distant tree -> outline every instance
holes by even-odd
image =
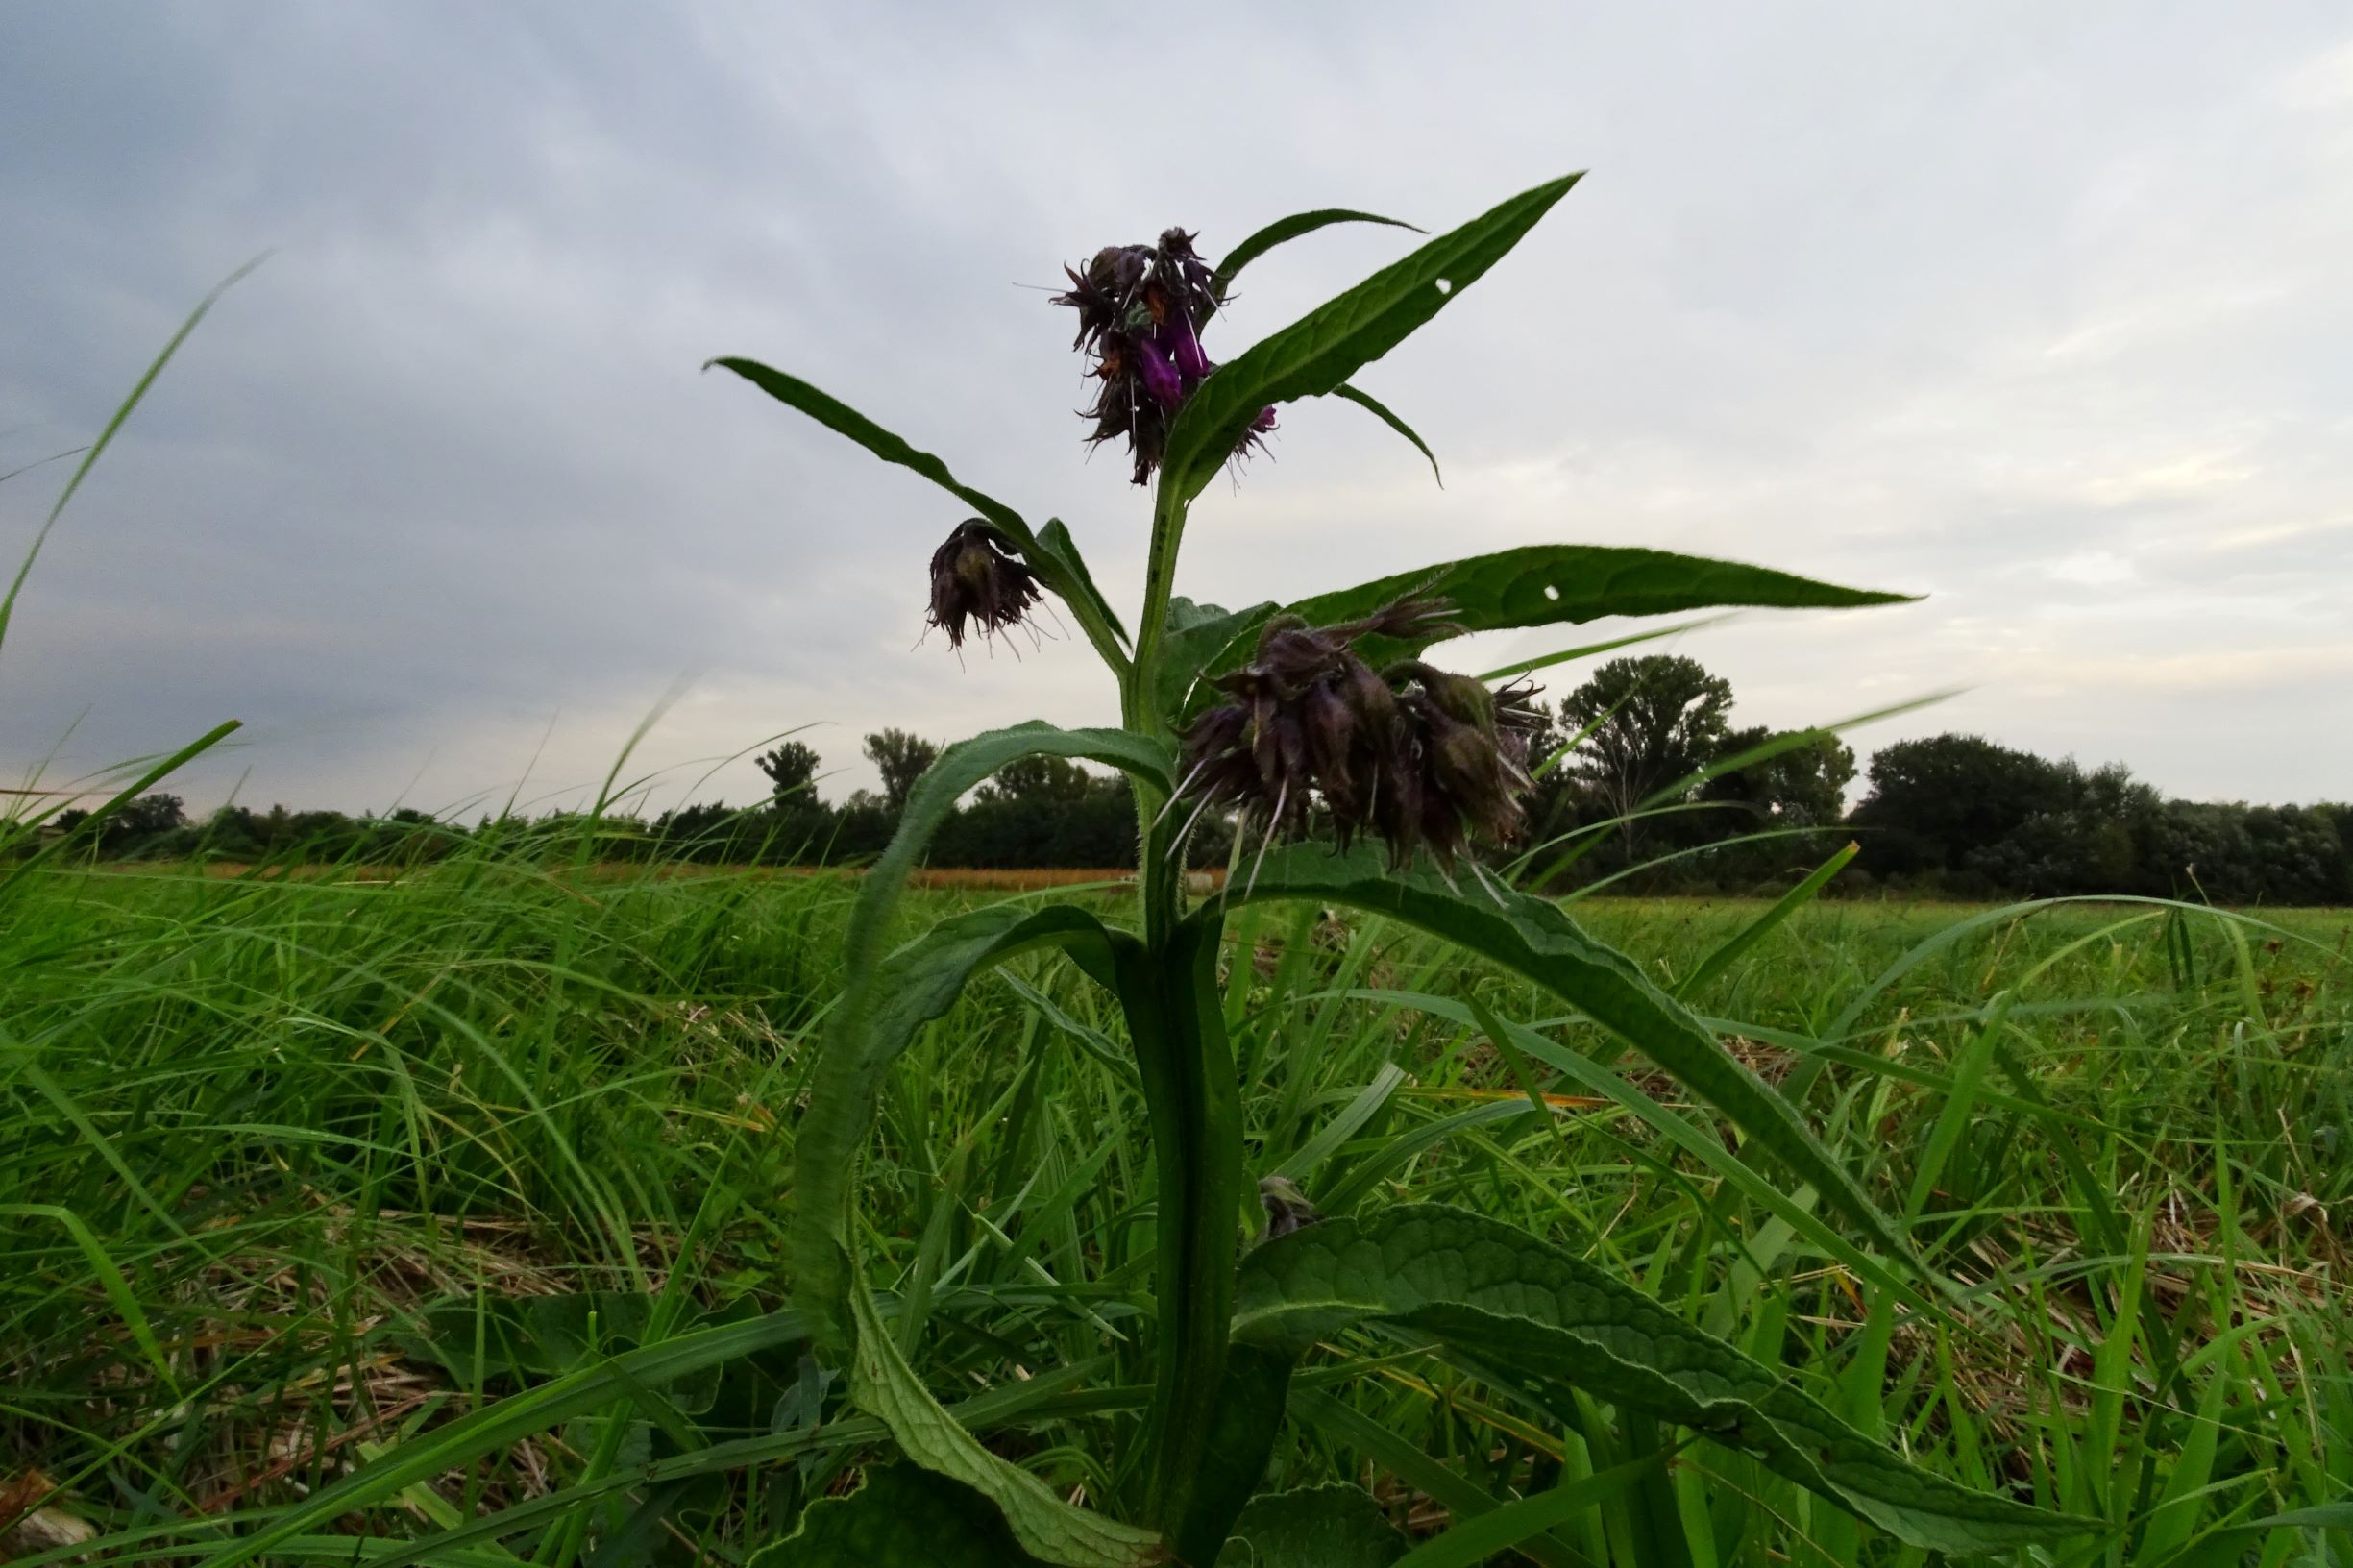
[[[2047,765],[2066,803],[2026,816],[1994,843],[1970,849],[1962,857],[1966,887],[2028,895],[2060,895],[2130,892],[2146,884],[2142,858],[2161,803],[2154,789],[2135,781],[2121,765],[2108,765],[2087,774],[2071,759]]]
[[[1044,755],[1022,756],[1002,768],[984,791],[1021,804],[1042,807],[1070,803],[1084,798],[1101,781],[1069,759]]]
[[[2262,901],[2295,905],[2339,904],[2353,900],[2353,886],[2348,886],[2346,851],[2335,815],[2323,808],[2256,806],[2247,810],[2245,821],[2251,853],[2253,879]]]
[[[1960,871],[1973,854],[1992,850],[2036,816],[2071,809],[2078,784],[2060,764],[1972,735],[1947,734],[1892,744],[1875,754],[1869,768],[1870,791],[1851,818],[1856,826],[1875,830],[1865,844],[1866,861],[1880,871]]]
[[[886,848],[893,834],[903,800],[896,804],[867,790],[855,791],[837,813],[837,827],[830,848],[830,856],[837,861],[855,862],[870,858]],[[944,865],[954,863],[935,847],[934,861]]]
[[[1824,735],[1787,747],[1750,765],[1716,775],[1701,788],[1701,798],[1746,807],[1748,821],[1723,824],[1730,831],[1753,831],[1766,826],[1818,826],[1839,822],[1845,812],[1845,791],[1857,774],[1853,750],[1834,736]],[[1724,736],[1711,762],[1727,760],[1759,748],[1777,738],[1776,732],[1759,726],[1730,731]]]
[[[916,782],[937,758],[941,749],[936,744],[896,728],[887,728],[865,737],[864,753],[879,771],[883,787],[883,803],[893,815],[903,810],[910,791]]]
[[[1656,793],[1696,772],[1721,752],[1734,698],[1730,683],[1684,655],[1651,655],[1611,660],[1561,700],[1558,725],[1571,734],[1591,729],[1563,765],[1588,788],[1608,817],[1627,819]],[[1628,820],[1621,828],[1621,842],[1630,857],[1638,825]]]
[[[810,746],[798,741],[789,741],[758,756],[756,765],[772,783],[774,797],[779,802],[809,796],[821,759]]]
[[[119,809],[108,825],[128,838],[140,838],[174,830],[187,821],[182,797],[169,794],[158,793],[136,797]]]
[[[660,854],[682,859],[708,862],[731,861],[737,858],[735,827],[742,814],[736,809],[718,802],[688,805],[663,813],[654,822],[650,833]]]
[[[100,853],[111,856],[136,855],[159,846],[167,837],[185,825],[187,821],[181,796],[157,792],[124,803],[99,828]]]

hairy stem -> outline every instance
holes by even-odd
[[[1127,724],[1151,734],[1164,733],[1166,723],[1155,705],[1154,693],[1166,617],[1187,514],[1187,504],[1165,482],[1156,491],[1152,535],[1148,552],[1144,596],[1126,689]]]
[[[1139,887],[1143,944],[1121,958],[1121,984],[1150,1120],[1157,1181],[1156,1389],[1147,1425],[1147,1520],[1167,1529],[1181,1529],[1194,1512],[1193,1494],[1211,1453],[1226,1362],[1244,1175],[1238,1091],[1215,978],[1221,921],[1184,921],[1183,866],[1176,854],[1179,822],[1161,791],[1138,781]],[[1123,720],[1131,730],[1155,737],[1169,732],[1157,701],[1159,663],[1187,506],[1164,485],[1156,498],[1143,603],[1132,661],[1123,674]]]
[[[1192,1511],[1193,1491],[1212,1450],[1228,1349],[1243,1171],[1238,1093],[1216,985],[1215,963],[1222,933],[1218,922],[1177,924],[1164,944],[1122,950],[1120,985],[1147,1100],[1154,1146],[1158,1210],[1156,1379],[1147,1434],[1147,1520],[1174,1528]]]

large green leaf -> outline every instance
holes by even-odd
[[[986,1498],[937,1474],[910,1464],[894,1464],[870,1472],[856,1492],[813,1503],[794,1535],[752,1554],[748,1568],[1028,1568],[1038,1560],[1022,1551],[996,1508]]]
[[[1228,610],[1218,604],[1197,603],[1179,595],[1169,601],[1157,668],[1155,698],[1159,712],[1174,720],[1186,710],[1188,694],[1206,665],[1230,647],[1238,645],[1246,655],[1250,637],[1280,607],[1267,600],[1241,610]]]
[[[1337,1217],[1255,1249],[1239,1270],[1235,1325],[1236,1340],[1295,1356],[1359,1323],[1381,1322],[1430,1335],[1508,1377],[1532,1378],[1580,1387],[1621,1408],[1685,1425],[1838,1503],[1911,1545],[1959,1556],[2076,1535],[2099,1526],[1971,1489],[1926,1472],[1861,1434],[1815,1400],[1729,1344],[1691,1326],[1641,1291],[1532,1235],[1471,1212],[1437,1206],[1408,1206],[1363,1220]]]
[[[1294,214],[1266,225],[1234,247],[1225,257],[1213,279],[1212,290],[1221,306],[1226,302],[1235,277],[1250,262],[1276,246],[1335,224],[1356,222],[1404,228],[1419,233],[1427,232],[1401,220],[1351,209],[1325,208]]]
[[[1293,1357],[1253,1346],[1228,1344],[1208,1442],[1201,1449],[1184,1511],[1170,1529],[1171,1541],[1188,1560],[1198,1561],[1211,1556],[1227,1537],[1262,1481],[1274,1441],[1285,1420]]]
[[[927,1470],[971,1489],[995,1506],[1006,1528],[1029,1556],[1059,1568],[1144,1568],[1166,1557],[1159,1535],[1063,1502],[1036,1477],[987,1450],[954,1415],[933,1399],[884,1325],[862,1281],[851,1289],[859,1332],[852,1382],[852,1396],[860,1407],[884,1420],[909,1458]]]
[[[883,1418],[909,1457],[991,1497],[1032,1555],[1072,1568],[1116,1568],[1140,1560],[1154,1537],[1062,1504],[1030,1476],[986,1451],[931,1397],[889,1335],[870,1332],[873,1309],[857,1262],[849,1209],[858,1161],[871,1127],[883,1074],[925,1022],[944,1013],[975,972],[1043,943],[1062,946],[1089,972],[1108,984],[1115,970],[1115,943],[1132,943],[1076,906],[997,906],[943,922],[886,959],[881,953],[906,877],[960,796],[1012,760],[1037,754],[1088,758],[1136,772],[1168,792],[1168,747],[1115,729],[1067,731],[1033,722],[950,746],[911,791],[893,842],[867,875],[846,940],[846,987],[830,1016],[795,1154],[796,1208],[792,1225],[796,1298],[810,1313],[821,1346],[852,1357],[853,1393],[861,1407]]]
[[[1100,653],[1116,669],[1125,659],[1118,646],[1126,634],[1095,586],[1066,530],[1055,520],[1040,534],[1015,509],[959,481],[939,456],[917,448],[810,383],[749,358],[723,355],[705,362],[729,370],[783,403],[857,444],[884,461],[908,468],[954,495],[998,529],[1046,583],[1072,609]]]
[[[872,1123],[883,1074],[923,1023],[944,1013],[975,973],[1021,951],[1047,944],[1064,946],[1098,978],[1113,973],[1115,943],[1134,945],[1075,906],[1024,907],[1000,904],[942,922],[870,969],[853,969],[851,987],[837,1007],[798,1134],[793,1226],[796,1297],[808,1311],[821,1344],[851,1355],[853,1398],[860,1408],[881,1418],[910,1458],[990,1498],[1026,1550],[1042,1560],[1071,1568],[1126,1568],[1148,1561],[1158,1537],[1062,1503],[1033,1477],[983,1448],[931,1395],[882,1325],[858,1265],[849,1209],[858,1160]]]
[[[1063,729],[1038,720],[965,739],[946,747],[911,790],[893,839],[866,875],[846,940],[846,963],[853,993],[880,960],[890,922],[909,874],[918,867],[932,836],[965,795],[1011,762],[1031,755],[1084,758],[1140,776],[1165,795],[1173,793],[1173,753],[1167,745],[1115,728]]]
[[[1390,576],[1286,605],[1244,611],[1222,648],[1202,653],[1192,670],[1205,676],[1221,674],[1246,663],[1260,625],[1273,613],[1295,614],[1318,625],[1354,620],[1409,594],[1441,596],[1456,607],[1452,620],[1463,633],[1675,613],[1708,607],[1850,608],[1910,601],[1906,595],[1845,587],[1762,567],[1639,548],[1581,545],[1542,545],[1518,548]],[[1436,638],[1412,642],[1368,637],[1358,646],[1373,664],[1418,653]]]
[[[1215,1559],[1215,1568],[1386,1568],[1404,1556],[1410,1542],[1389,1523],[1377,1501],[1357,1485],[1337,1483],[1260,1496],[1251,1503],[1235,1525],[1233,1535]]]
[[[1050,518],[1039,532],[1031,559],[1044,562],[1043,573],[1051,583],[1066,583],[1103,619],[1114,637],[1124,645],[1128,634],[1106,599],[1102,596],[1066,525],[1060,518]],[[1106,652],[1110,663],[1116,670],[1122,660]],[[1059,587],[1055,590],[1068,601],[1071,594]]]
[[[1377,849],[1360,845],[1345,855],[1302,843],[1273,852],[1244,888],[1228,887],[1223,904],[1278,898],[1312,898],[1388,915],[1529,977],[1625,1039],[1732,1121],[1754,1142],[1772,1153],[1890,1256],[1909,1261],[1913,1256],[1901,1234],[1808,1127],[1789,1102],[1723,1049],[1711,1034],[1621,953],[1586,935],[1557,905],[1492,887],[1464,894],[1420,865],[1392,872]]]
[[[1155,947],[1125,940],[1116,946],[1117,984],[1148,1111],[1155,1167],[1156,1376],[1152,1421],[1147,1433],[1147,1517],[1174,1528],[1178,1555],[1198,1561],[1215,1554],[1233,1512],[1201,1512],[1196,1495],[1206,1477],[1233,1458],[1213,1452],[1234,1443],[1224,1405],[1226,1339],[1245,1184],[1240,1097],[1215,977],[1221,932],[1213,922],[1190,921]],[[1238,1508],[1249,1485],[1230,1500]]]
[[[1020,952],[1047,944],[1065,947],[1091,973],[1110,975],[1114,936],[1091,915],[1073,906],[996,905],[944,921],[889,958],[853,972],[851,988],[835,1009],[797,1134],[793,1224],[796,1300],[812,1314],[821,1342],[839,1354],[849,1349],[856,1332],[848,1313],[853,1272],[848,1207],[857,1163],[872,1125],[882,1076],[923,1024],[944,1013],[975,973]]]
[[[1512,248],[1580,178],[1571,174],[1524,193],[1429,243],[1249,349],[1213,373],[1183,407],[1168,436],[1161,484],[1181,502],[1197,495],[1223,465],[1251,423],[1266,405],[1333,393],[1358,370],[1380,357],[1442,309]]]
[[[1474,1002],[1423,992],[1359,989],[1344,993],[1384,1007],[1409,1006],[1484,1035],[1519,1068],[1539,1061],[1577,1089],[1615,1103],[1657,1135],[1642,1156],[1668,1168],[1679,1156],[1715,1174],[1732,1188],[1792,1228],[1826,1259],[1843,1265],[1916,1311],[1930,1312],[1939,1310],[1899,1269],[1842,1235],[1833,1223],[1815,1213],[1816,1199],[1810,1188],[1786,1192],[1778,1176],[1751,1163],[1703,1118],[1672,1107],[1630,1081],[1626,1075],[1530,1026],[1501,1017]],[[1329,1213],[1348,1212],[1338,1190],[1323,1199]]]

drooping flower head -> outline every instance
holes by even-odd
[[[1212,270],[1195,249],[1193,233],[1172,227],[1153,245],[1110,246],[1098,251],[1083,269],[1065,266],[1070,287],[1053,302],[1076,309],[1080,325],[1072,346],[1091,359],[1090,375],[1099,382],[1094,402],[1082,415],[1094,425],[1088,441],[1096,445],[1125,435],[1133,458],[1135,483],[1147,483],[1163,459],[1170,428],[1181,405],[1216,367],[1203,351],[1199,335],[1218,307]],[[1275,410],[1269,405],[1237,443],[1237,455],[1263,443],[1262,437],[1275,429]]]
[[[1474,843],[1502,845],[1516,837],[1524,822],[1520,797],[1529,787],[1525,738],[1539,719],[1528,700],[1536,689],[1524,683],[1494,692],[1476,680],[1409,659],[1376,673],[1355,648],[1366,636],[1419,642],[1450,629],[1447,603],[1408,597],[1356,621],[1316,629],[1295,615],[1273,618],[1262,628],[1251,662],[1213,682],[1226,698],[1201,713],[1184,735],[1185,789],[1204,806],[1232,810],[1267,839],[1302,836],[1320,814],[1342,846],[1365,832],[1385,840],[1401,867],[1422,848],[1449,869]]]
[[[968,623],[977,622],[984,638],[1020,622],[1041,598],[1034,572],[1017,555],[1006,550],[996,529],[981,518],[972,518],[959,525],[933,555],[930,566],[931,595],[927,624],[946,631],[951,648],[961,649]]]

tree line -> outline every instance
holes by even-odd
[[[1501,861],[1526,885],[1566,889],[1606,879],[1623,892],[1773,892],[1853,840],[1861,851],[1832,889],[1982,898],[2096,894],[2180,896],[2241,904],[2353,904],[2353,805],[2272,806],[2170,800],[2118,763],[2090,769],[1953,732],[1892,744],[1873,755],[1858,796],[1855,754],[1832,733],[1735,725],[1731,684],[1686,656],[1656,655],[1611,660],[1544,711],[1546,723],[1530,744],[1529,832]],[[819,794],[824,760],[808,743],[789,739],[755,759],[772,791],[753,804],[696,803],[648,819],[629,815],[486,816],[472,827],[409,809],[375,816],[231,805],[192,821],[175,796],[147,795],[100,821],[67,811],[57,821],[101,857],[416,864],[464,848],[564,843],[604,859],[679,860],[710,864],[855,865],[881,852],[938,746],[892,727],[865,737],[863,750],[881,783],[831,802]],[[940,829],[928,856],[934,866],[996,869],[1101,868],[1132,863],[1138,823],[1124,781],[1062,758],[1017,760],[962,802]],[[1230,824],[1203,821],[1189,845],[1193,865],[1224,864],[1234,847]]]

